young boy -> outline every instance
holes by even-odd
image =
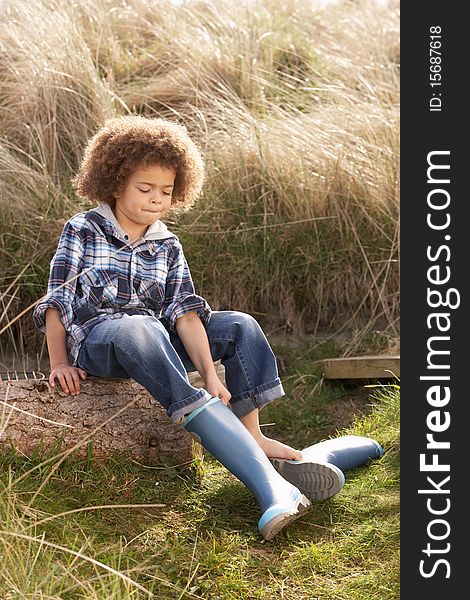
[[[35,306],[33,317],[37,327],[46,333],[51,369],[49,383],[54,388],[56,378],[64,392],[78,395],[81,381],[87,374],[107,378],[132,378],[142,384],[163,406],[171,419],[182,424],[217,458],[253,491],[263,511],[258,527],[267,540],[307,510],[308,500],[274,469],[268,458],[301,459],[301,452],[261,434],[258,411],[269,402],[284,395],[273,352],[257,321],[248,314],[236,311],[212,311],[206,300],[195,293],[191,275],[179,239],[161,221],[172,207],[183,210],[191,207],[202,189],[204,170],[201,154],[184,127],[174,122],[134,115],[109,119],[88,142],[79,170],[72,182],[78,195],[100,203],[95,209],[76,214],[65,223],[51,267],[47,296]],[[205,387],[197,389],[189,384],[187,372],[196,371],[201,375]],[[225,368],[226,387],[217,376],[213,362],[220,359]]]

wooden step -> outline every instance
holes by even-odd
[[[323,365],[323,374],[326,379],[389,379],[400,376],[400,355],[378,355],[376,356],[365,356],[325,359],[322,361]]]

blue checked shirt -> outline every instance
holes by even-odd
[[[56,252],[51,261],[47,293],[34,308],[33,317],[36,327],[45,333],[45,314],[48,307],[57,309],[66,332],[66,342],[70,365],[78,367],[77,360],[81,345],[93,327],[105,319],[121,318],[125,314],[147,314],[165,320],[170,329],[174,331],[176,319],[191,311],[197,312],[203,323],[207,324],[210,318],[211,309],[205,299],[195,294],[192,278],[179,238],[169,231],[164,223],[158,221],[149,227],[145,235],[131,246],[128,237],[121,228],[108,204],[102,204],[94,209],[76,214],[65,223]]]

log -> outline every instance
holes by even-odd
[[[93,458],[102,459],[115,455],[125,455],[147,464],[161,461],[165,457],[169,457],[179,463],[190,463],[195,457],[202,458],[202,449],[185,429],[171,420],[156,399],[141,385],[131,379],[127,380],[102,379],[90,376],[80,382],[80,393],[74,397],[65,393],[59,388],[50,388],[46,376],[34,372],[34,378],[4,379],[0,378],[0,449],[12,447],[29,458],[41,443],[44,450],[52,448],[62,437],[60,450],[69,450],[81,442],[76,451],[77,457],[85,457],[90,450],[90,441]],[[196,387],[204,387],[198,373],[189,373],[189,382]],[[215,363],[220,380],[225,381],[223,365]]]

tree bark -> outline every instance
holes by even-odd
[[[13,447],[19,452],[29,457],[42,440],[43,448],[50,449],[63,437],[60,447],[57,451],[69,450],[78,445],[76,452],[77,457],[86,457],[91,440],[93,457],[99,459],[115,455],[126,455],[147,464],[160,461],[164,457],[170,457],[179,463],[188,463],[196,457],[202,458],[202,449],[182,426],[172,422],[161,405],[143,386],[132,380],[120,380],[104,379],[89,376],[80,382],[80,392],[76,397],[63,393],[57,381],[55,389],[50,387],[46,379],[22,379],[10,381],[0,381],[0,448]],[[190,384],[198,388],[204,385],[197,373],[189,373]],[[216,364],[218,375],[224,381],[224,367]]]

